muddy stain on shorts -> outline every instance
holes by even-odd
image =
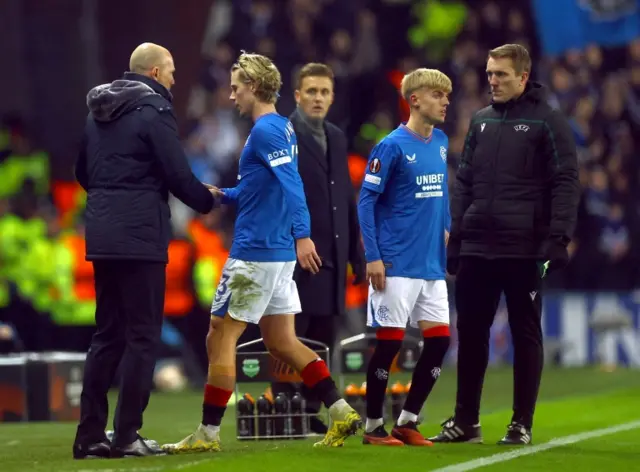
[[[250,277],[255,272],[256,268],[253,264],[247,263],[246,268],[246,274],[242,273],[237,273],[232,276],[229,285],[232,295],[229,308],[234,312],[241,311],[248,311],[254,303],[260,299],[261,295],[261,286]]]

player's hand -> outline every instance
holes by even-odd
[[[214,197],[215,198],[221,198],[225,195],[224,194],[218,187],[208,184],[204,183],[204,184]]]
[[[445,230],[445,248],[448,244],[450,234],[449,232]]]
[[[366,267],[366,278],[368,282],[370,282],[374,290],[380,291],[384,290],[385,286],[385,268],[382,260],[379,260],[368,263]]]
[[[224,194],[220,189],[209,189],[209,190],[214,197],[217,198],[221,198],[225,195]]]
[[[297,258],[302,268],[309,271],[313,274],[317,274],[322,266],[322,262],[316,251],[314,242],[309,238],[297,239]]]

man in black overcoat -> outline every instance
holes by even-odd
[[[323,265],[320,272],[314,275],[298,266],[294,275],[302,306],[302,312],[296,315],[296,332],[299,337],[321,342],[333,350],[339,317],[345,315],[345,294],[347,285],[348,263],[356,277],[354,283],[358,284],[363,282],[366,267],[358,222],[355,195],[348,168],[347,141],[345,135],[339,128],[325,120],[334,97],[334,74],[326,64],[311,63],[301,67],[296,80],[295,96],[297,107],[290,118],[297,136],[299,161],[298,166],[303,183],[311,220],[311,232]],[[306,395],[308,413],[319,411],[320,402]],[[316,417],[312,417],[311,426],[314,431],[322,433],[327,429]],[[274,393],[289,389],[280,382],[273,386]]]
[[[198,181],[191,171],[179,138],[170,89],[174,82],[174,61],[169,51],[155,44],[145,43],[132,52],[129,70],[122,79],[92,88],[87,95],[87,105],[90,111],[86,121],[82,144],[75,168],[76,178],[87,193],[86,216],[86,258],[93,263],[96,293],[96,328],[85,364],[80,419],[73,447],[73,455],[75,459],[157,455],[163,451],[138,435],[149,399],[158,348],[160,344],[166,280],[165,275],[171,229],[168,195],[172,194],[197,212],[208,213],[214,206],[214,191]],[[105,435],[108,415],[107,394],[119,365],[123,368],[114,418],[114,436],[110,442]]]

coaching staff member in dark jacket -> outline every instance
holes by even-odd
[[[122,79],[91,89],[86,98],[90,111],[86,123],[82,147],[76,166],[76,178],[87,192],[86,219],[86,254],[95,271],[97,329],[87,356],[81,400],[81,417],[73,448],[74,458],[154,455],[161,452],[138,435],[149,398],[162,324],[165,288],[165,269],[170,232],[170,212],[167,201],[169,192],[197,211],[205,214],[215,206],[212,192],[195,178],[189,167],[180,142],[169,90],[173,83],[174,64],[170,52],[157,45],[146,43],[138,47],[131,56],[130,69]],[[111,444],[106,440],[105,431],[108,415],[107,393],[120,362],[123,374],[114,422],[114,438]]]
[[[337,317],[345,315],[345,301],[346,281],[349,262],[356,277],[355,283],[363,283],[366,266],[357,216],[355,195],[348,168],[347,141],[343,132],[325,119],[334,99],[334,74],[329,66],[319,63],[309,63],[301,68],[297,75],[295,89],[296,109],[290,118],[297,136],[299,161],[298,169],[302,179],[311,219],[311,230],[317,250],[323,263],[319,273],[312,274],[297,265],[294,275],[303,311],[295,316],[296,332],[298,336],[321,342],[333,349],[337,326]],[[307,411],[311,413],[319,411],[321,403],[307,396]],[[315,416],[311,424],[315,432],[322,433],[325,429]],[[274,386],[275,393],[282,386]]]
[[[490,51],[486,69],[493,99],[490,106],[477,112],[472,120],[458,170],[451,205],[452,228],[448,245],[447,270],[456,275],[455,298],[457,308],[458,352],[458,385],[455,415],[443,424],[443,431],[432,440],[440,442],[482,442],[479,415],[481,392],[488,361],[490,328],[503,291],[505,295],[514,349],[514,396],[512,421],[499,444],[527,444],[531,442],[531,429],[543,365],[540,288],[546,269],[552,271],[563,267],[568,261],[567,247],[575,227],[580,193],[575,143],[567,120],[547,104],[545,87],[529,80],[531,61],[527,50],[519,45],[508,44]]]

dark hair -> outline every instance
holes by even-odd
[[[332,69],[328,65],[321,63],[308,63],[301,68],[298,72],[296,78],[295,84],[296,90],[300,90],[302,83],[303,79],[307,77],[326,77],[334,81],[334,74]]]
[[[516,74],[520,74],[524,72],[531,73],[531,59],[528,50],[524,47],[518,44],[505,44],[489,51],[488,56],[494,59],[507,58],[512,60],[514,71],[515,69]]]

